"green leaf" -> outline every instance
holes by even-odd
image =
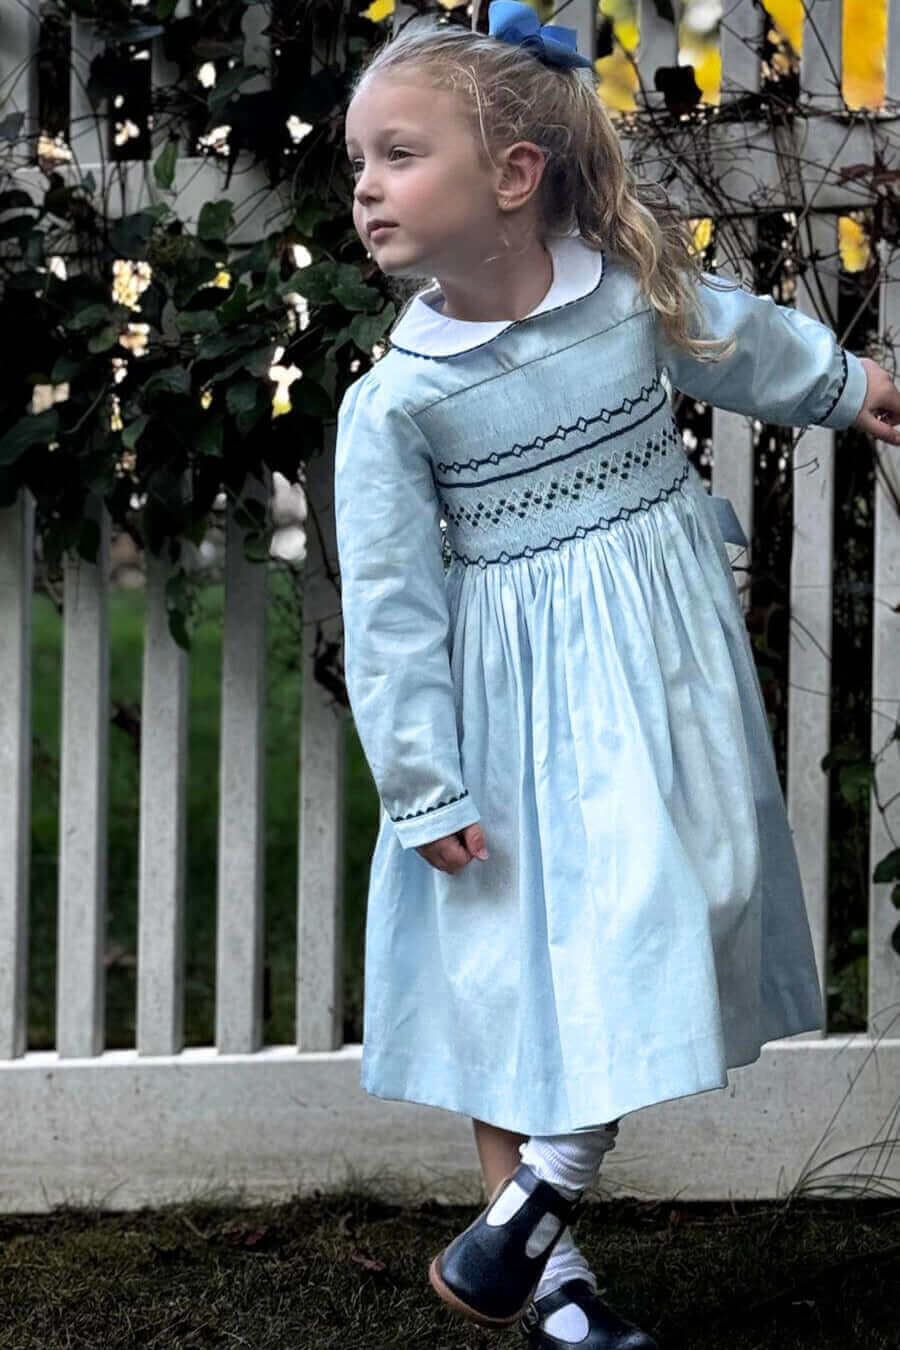
[[[900,848],[895,848],[879,861],[874,870],[872,878],[873,882],[878,883],[900,880]]]
[[[212,242],[222,242],[234,228],[233,205],[229,199],[223,199],[217,202],[207,202],[202,207],[198,219],[197,234],[200,239]]]
[[[371,311],[382,304],[382,297],[378,291],[362,282],[358,276],[354,279],[341,279],[333,289],[333,297],[347,309]]]
[[[259,74],[266,73],[256,66],[239,64],[221,73],[207,97],[207,105],[211,113],[209,131],[218,119],[218,112],[247,81]]]
[[[263,347],[254,350],[244,360],[244,368],[259,379],[266,377],[273,363],[274,350],[270,343]]]
[[[131,422],[123,428],[121,435],[122,444],[129,450],[134,450],[139,439],[150,420],[149,414],[141,414]]]
[[[226,392],[226,404],[229,412],[234,415],[252,410],[256,406],[257,396],[259,386],[257,381],[243,381],[229,386]]]
[[[53,367],[50,377],[50,383],[58,384],[70,381],[82,371],[88,363],[82,362],[67,354],[62,354],[57,359]]]
[[[201,361],[215,360],[221,357],[244,350],[248,346],[258,340],[258,333],[252,329],[245,329],[240,331],[227,333],[217,333],[204,340],[197,352],[197,359]]]
[[[896,908],[900,909],[900,883],[893,885],[891,896],[892,903]]]
[[[349,326],[349,332],[352,339],[355,343],[367,356],[371,354],[372,347],[385,333],[394,315],[395,309],[393,304],[389,303],[382,312],[372,315],[356,314]]]
[[[59,430],[59,413],[54,407],[39,414],[28,414],[17,422],[0,440],[0,467],[16,462],[25,451],[35,444],[46,444],[54,439]]]
[[[260,241],[240,255],[235,256],[229,260],[229,269],[233,276],[239,276],[248,271],[264,272],[272,258],[276,242],[270,237]]]
[[[119,328],[113,325],[108,325],[90,338],[88,344],[88,351],[94,354],[107,350],[118,342],[119,334]]]
[[[136,260],[145,258],[158,212],[152,209],[147,209],[117,220],[109,232],[110,245],[117,257]]]
[[[167,142],[154,164],[153,169],[155,182],[162,190],[171,190],[174,181],[178,152],[178,138],[170,138]]]
[[[839,771],[839,789],[843,798],[851,805],[865,803],[868,799],[872,787],[874,776],[874,771],[871,763],[859,763],[843,766]]]
[[[330,218],[332,213],[329,209],[316,200],[311,194],[307,199],[298,204],[295,208],[293,218],[293,227],[302,235],[311,236],[319,223]]]
[[[148,379],[143,388],[144,398],[151,398],[163,393],[176,393],[185,394],[190,391],[190,372],[182,366],[177,366],[164,369],[156,372]]]
[[[100,304],[90,304],[77,311],[65,320],[66,327],[72,331],[81,331],[98,327],[102,324],[107,324],[114,318],[114,311],[111,306]]]
[[[175,305],[180,308],[186,306],[201,290],[214,280],[218,270],[215,261],[204,257],[184,260],[178,268],[177,278],[172,297]]]
[[[241,436],[246,436],[254,427],[268,412],[271,405],[267,395],[260,387],[254,407],[239,412],[236,416],[236,424],[238,432]]]
[[[210,456],[221,456],[223,452],[224,432],[224,418],[222,414],[209,412],[205,415],[195,441],[196,448],[199,453]]]
[[[219,306],[217,313],[223,325],[232,323],[240,319],[247,312],[249,289],[244,283],[238,283],[233,292],[223,304]]]
[[[218,310],[202,309],[204,310],[182,311],[175,316],[175,323],[181,332],[189,334],[197,333],[205,335],[217,332],[219,328]]]
[[[334,417],[333,401],[319,383],[305,376],[303,380],[293,386],[291,393],[293,407],[300,409],[308,416],[318,420],[329,420]]]
[[[339,280],[338,264],[326,259],[294,272],[287,282],[283,283],[281,288],[283,292],[293,290],[305,297],[313,305],[326,304],[331,300],[333,287]]]

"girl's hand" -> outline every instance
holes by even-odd
[[[488,856],[485,837],[480,823],[476,822],[453,834],[439,838],[421,846],[416,846],[416,850],[435,868],[454,874],[459,873],[475,856],[485,860]]]
[[[900,418],[900,393],[888,372],[871,359],[863,357],[861,361],[866,370],[867,378],[867,390],[863,406],[853,425],[875,437],[895,445],[900,444],[900,431],[893,429]]]

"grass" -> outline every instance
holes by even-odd
[[[0,1350],[177,1350],[198,1347],[262,1350],[441,1350],[526,1344],[517,1327],[494,1333],[461,1320],[437,1299],[425,1275],[430,1258],[475,1217],[478,1208],[412,1202],[404,1206],[383,1203],[369,1187],[240,1209],[211,1202],[124,1214],[59,1210],[50,1215],[0,1217]],[[662,1350],[895,1350],[900,1343],[900,1210],[894,1202],[811,1202],[710,1205],[617,1201],[588,1205],[576,1222],[575,1237],[614,1306],[655,1335]]]
[[[266,797],[265,812],[264,957],[267,969],[264,1039],[268,1044],[294,1041],[300,720],[301,704],[301,644],[285,597],[285,579],[273,571],[269,588],[265,730]],[[222,587],[211,584],[204,592],[190,663],[185,922],[185,1044],[209,1044],[214,1040],[215,908],[218,783],[218,728],[221,691]],[[52,1049],[54,1033],[62,629],[60,618],[47,596],[35,596],[33,654],[33,800],[29,966],[28,1049]],[[108,876],[106,939],[106,1044],[109,1049],[135,1045],[139,761],[135,736],[115,722],[109,732]],[[362,974],[368,865],[378,826],[378,798],[350,718],[345,723],[346,796],[345,843],[344,1041],[362,1040]],[[139,590],[117,590],[110,594],[110,700],[124,722],[139,714],[143,650],[144,593]]]

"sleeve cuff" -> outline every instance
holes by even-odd
[[[833,405],[818,424],[833,429],[843,429],[853,424],[863,406],[867,390],[867,376],[865,368],[859,358],[841,348],[842,362],[841,380]]]
[[[391,821],[401,846],[405,850],[424,844],[453,833],[480,820],[480,811],[472,798],[466,790],[464,795],[455,801],[433,809],[427,809],[407,817]]]

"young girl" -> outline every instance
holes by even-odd
[[[637,1350],[656,1343],[605,1304],[568,1227],[625,1115],[653,1103],[727,1086],[727,1069],[756,1061],[765,1042],[823,1026],[823,1008],[799,875],[754,661],[723,539],[744,540],[728,501],[711,496],[685,453],[662,376],[695,398],[783,425],[856,426],[897,444],[900,397],[886,371],[841,349],[827,326],[699,272],[684,224],[632,181],[604,106],[579,73],[574,31],[540,24],[528,5],[491,3],[489,36],[450,26],[404,33],[381,49],[363,72],[345,117],[357,232],[386,275],[432,279],[400,312],[385,356],[347,390],[339,410],[335,484],[347,686],[357,729],[384,808],[371,866],[366,939],[363,1088],[380,1097],[427,1103],[472,1116],[490,1204],[430,1265],[431,1284],[445,1303],[483,1326],[520,1325],[532,1347]]]

